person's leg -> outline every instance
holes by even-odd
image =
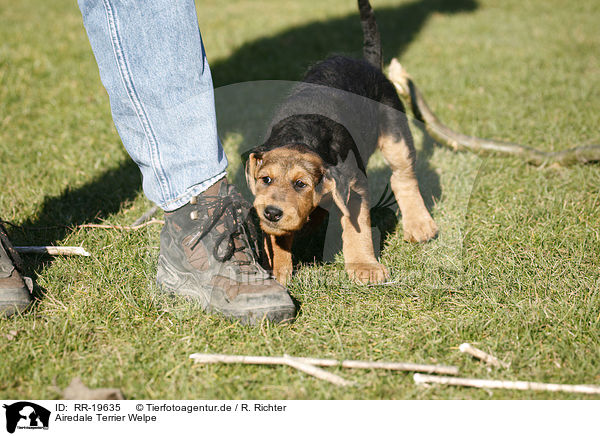
[[[97,61],[102,81],[109,95],[114,122],[125,147],[142,171],[144,192],[149,199],[168,212],[185,205],[192,196],[201,193],[225,175],[227,160],[218,138],[211,72],[205,55],[193,0],[177,1],[165,0],[132,1],[110,0],[79,0],[85,27]]]
[[[79,0],[84,22],[100,71],[101,78],[109,95],[114,122],[127,150],[142,170],[144,191],[147,197],[165,210],[165,225],[162,231],[157,280],[161,289],[194,298],[208,311],[215,311],[246,323],[258,323],[262,318],[277,321],[293,318],[295,307],[285,288],[280,285],[258,264],[250,227],[252,222],[246,219],[248,210],[242,197],[224,178],[227,161],[217,135],[212,81],[200,34],[193,0],[153,0],[129,2],[117,0]]]

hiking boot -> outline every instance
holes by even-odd
[[[254,222],[249,214],[251,207],[237,191],[233,185],[228,184],[225,177],[198,196],[192,198],[188,204],[172,212],[165,213],[165,224],[162,230],[158,263],[157,283],[162,290],[189,297],[198,302],[206,312],[217,312],[246,324],[257,324],[263,319],[278,322],[294,319],[295,307],[286,289],[262,268],[258,260],[257,232]]]
[[[31,280],[27,277],[22,277],[17,268],[21,266],[21,261],[19,256],[8,239],[7,233],[4,227],[0,223],[0,316],[10,316],[17,312],[22,312],[28,307],[32,300],[31,291],[32,285]]]

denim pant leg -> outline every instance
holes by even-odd
[[[227,160],[218,137],[212,80],[199,29],[194,0],[78,0],[84,23],[100,72],[100,76],[109,96],[113,120],[125,147],[142,172],[144,192],[148,198],[165,210],[171,211],[187,203],[191,196],[199,194],[225,175]]]

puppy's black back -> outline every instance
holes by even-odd
[[[306,83],[320,85],[337,89],[357,95],[388,105],[396,106],[393,96],[397,96],[394,88],[382,71],[366,60],[349,58],[344,56],[336,55],[314,65],[305,75],[302,81]],[[296,92],[307,88],[301,84],[297,88]],[[400,110],[404,109],[400,106],[394,108]]]
[[[382,110],[382,105],[388,106],[398,111],[405,111],[394,87],[381,70],[382,52],[379,34],[374,15],[368,0],[358,0],[359,8],[364,40],[363,51],[365,59],[355,59],[338,55],[333,56],[312,66],[280,107],[271,122],[269,135],[261,149],[265,151],[280,146],[292,144],[301,144],[318,153],[327,164],[332,165],[345,161],[348,153],[352,152],[355,156],[359,169],[364,172],[365,164],[376,147],[378,135],[388,122],[382,120],[382,114],[389,111]]]

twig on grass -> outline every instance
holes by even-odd
[[[158,206],[153,206],[148,210],[141,216],[133,222],[131,226],[134,227],[138,226],[147,222],[158,210]]]
[[[468,343],[464,343],[459,346],[459,350],[463,353],[469,354],[474,357],[479,359],[493,366],[498,367],[502,367],[508,369],[510,365],[498,359],[494,356],[483,351],[475,347]]]
[[[125,226],[104,224],[86,224],[78,225],[77,228],[92,228],[111,229],[129,231],[137,230],[152,224],[164,224],[164,220],[153,219],[150,220],[141,224],[129,226]]]
[[[302,360],[288,355],[284,355],[283,358],[284,362],[289,366],[306,373],[317,378],[324,380],[336,385],[341,386],[350,386],[355,384],[341,377],[319,368],[315,366],[302,361]]]
[[[366,287],[375,287],[392,285],[400,283],[400,281],[385,281],[387,282],[375,283],[366,285]]]
[[[398,362],[365,361],[351,360],[343,360],[299,357],[294,357],[293,360],[315,366],[331,367],[336,366],[340,366],[344,368],[361,369],[381,369],[403,371],[435,373],[441,374],[452,375],[458,374],[458,368],[454,366],[432,365]],[[269,356],[255,356],[212,354],[195,353],[189,357],[201,363],[233,363],[252,364],[277,365],[288,364],[285,357]]]
[[[17,246],[13,248],[18,252],[24,254],[38,254],[61,255],[67,255],[90,256],[90,253],[86,251],[83,247],[63,246]]]
[[[69,386],[62,391],[62,398],[66,400],[124,400],[124,397],[120,389],[110,388],[90,389],[83,383],[79,377],[72,379],[72,380]]]
[[[553,152],[546,152],[526,146],[511,142],[474,137],[454,131],[444,124],[440,120],[430,108],[419,90],[410,76],[395,57],[390,63],[388,75],[400,96],[408,100],[415,118],[424,123],[426,130],[431,137],[439,143],[457,151],[467,150],[479,154],[491,154],[514,156],[519,158],[528,163],[538,166],[548,166],[552,165],[565,167],[577,164],[584,164],[600,161],[600,145],[596,144],[576,147],[565,150]]]
[[[437,383],[437,384],[461,386],[473,387],[485,389],[503,389],[526,390],[575,393],[590,394],[600,394],[600,386],[594,385],[575,385],[559,384],[543,383],[524,381],[516,381],[481,379],[458,378],[452,377],[429,375],[419,373],[415,373],[413,377],[416,384]]]
[[[18,252],[24,254],[38,254],[61,255],[67,255],[90,256],[90,253],[86,251],[83,247],[55,246],[18,246],[13,248]],[[127,226],[123,226],[104,224],[86,224],[78,225],[77,228],[94,228],[111,229],[129,231],[137,230],[149,225],[156,224],[164,224],[164,220],[150,219],[152,220],[137,225]]]

